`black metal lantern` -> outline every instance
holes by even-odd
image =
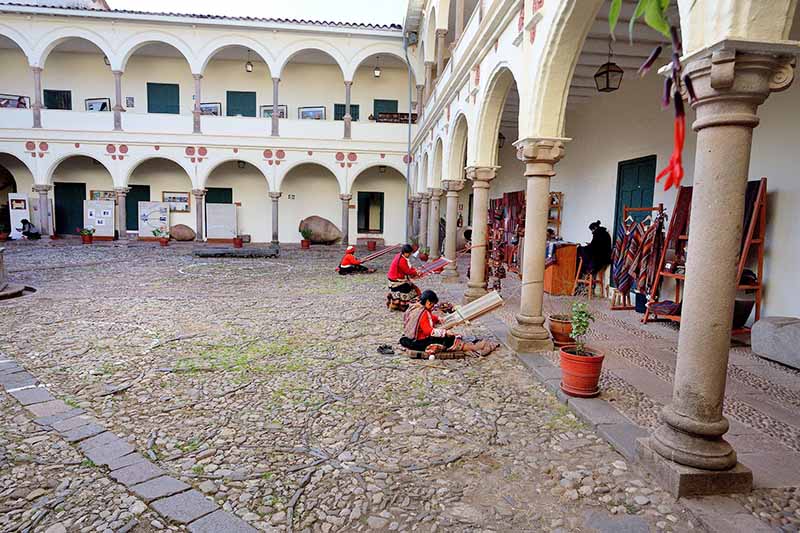
[[[611,43],[609,39],[609,43],[608,62],[600,66],[594,77],[596,87],[599,92],[612,92],[619,89],[625,71],[615,63],[611,61],[612,56]]]

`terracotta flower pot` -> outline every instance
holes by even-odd
[[[572,324],[568,315],[551,315],[548,317],[549,323],[549,328],[554,341],[555,345],[559,347],[574,344],[574,340],[569,336],[572,330]]]
[[[0,232],[0,242],[6,242],[10,234],[6,232]]]
[[[81,235],[82,244],[92,244],[93,242],[93,235]]]
[[[367,243],[367,247],[368,251],[375,251],[376,249],[377,241],[372,240],[368,240]]]
[[[427,262],[429,258],[428,254],[420,253],[418,256],[421,261],[426,262]]]
[[[417,244],[412,244],[412,253],[416,252],[419,248],[419,245]]]
[[[311,241],[309,240],[304,239],[302,240],[301,241],[301,248],[304,249],[309,249],[310,247]]]
[[[165,238],[163,237],[158,239],[159,240],[160,246],[165,247],[169,245],[169,238]]]
[[[600,392],[598,385],[604,356],[591,350],[585,350],[591,355],[574,355],[575,346],[571,345],[560,348],[560,364],[562,372],[561,388],[567,395],[586,398],[598,396]]]
[[[236,248],[242,248],[243,246],[243,239],[239,237],[234,237],[233,240],[233,247]]]

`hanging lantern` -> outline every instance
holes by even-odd
[[[379,56],[377,56],[376,59],[376,65],[374,69],[373,74],[375,78],[380,78],[382,72],[380,67],[379,64]]]
[[[245,71],[248,73],[252,73],[254,68],[253,64],[250,59],[250,56],[251,52],[248,48],[248,59],[246,63],[245,64]]]
[[[612,92],[619,89],[624,74],[624,70],[611,60],[613,55],[611,47],[611,42],[609,38],[609,44],[608,61],[604,64],[600,66],[594,77],[596,87],[599,92]]]

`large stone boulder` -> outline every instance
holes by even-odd
[[[760,356],[795,368],[800,369],[800,351],[798,347],[800,343],[800,318],[792,317],[767,317],[759,320],[752,326],[751,335],[751,342],[752,350]]]
[[[188,226],[183,224],[173,225],[170,229],[170,235],[174,240],[179,241],[192,241],[196,239],[196,234],[194,230]]]
[[[310,242],[317,244],[332,244],[341,240],[343,235],[340,229],[330,221],[320,216],[311,216],[302,220],[299,225],[298,232],[308,228],[311,232]]]

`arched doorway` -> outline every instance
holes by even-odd
[[[4,153],[0,153],[0,233],[11,232],[10,202],[9,195],[16,193],[30,193],[33,185],[33,178],[31,173],[25,164],[18,158],[10,154]],[[29,206],[33,205],[28,201]]]
[[[164,158],[152,158],[142,161],[133,168],[128,179],[127,185],[129,189],[126,198],[126,230],[130,233],[138,233],[139,225],[139,202],[161,202],[177,193],[188,196],[189,200],[188,210],[181,208],[169,212],[169,225],[183,224],[197,231],[194,199],[191,194],[193,186],[190,176],[182,166],[172,160]],[[139,238],[151,238],[153,235],[139,235]]]
[[[279,187],[282,194],[279,215],[279,242],[298,243],[302,239],[298,229],[300,221],[305,218],[314,215],[327,219],[337,227],[341,229],[341,200],[339,199],[340,189],[339,183],[332,171],[322,165],[310,162],[298,165],[288,171]]]
[[[91,199],[114,199],[114,184],[112,176],[106,166],[98,160],[84,155],[69,156],[58,163],[52,173],[51,181],[53,185],[54,205],[53,220],[56,234],[63,235],[73,235],[78,233],[80,229],[84,227],[84,201]]]
[[[261,170],[249,162],[239,161],[228,161],[220,164],[212,170],[206,182],[206,204],[228,199],[237,206],[237,221],[238,233],[250,235],[252,242],[269,242],[271,237],[271,226],[269,189],[267,180]]]
[[[357,242],[352,238],[361,239],[371,238],[383,239],[386,244],[394,244],[404,242],[405,238],[404,224],[406,213],[405,202],[407,185],[404,176],[397,170],[388,166],[377,165],[367,168],[358,175],[351,186],[352,202],[356,205],[356,210],[350,210],[350,242]]]

